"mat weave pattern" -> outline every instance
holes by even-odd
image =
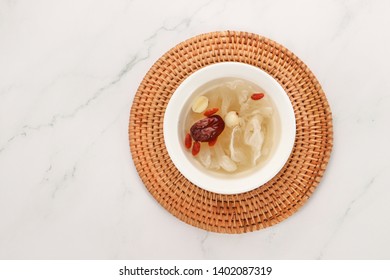
[[[182,221],[205,230],[222,233],[244,233],[271,226],[287,218],[297,211],[310,197],[322,177],[328,162],[333,144],[333,132],[331,111],[324,93],[318,81],[306,65],[289,50],[268,38],[246,32],[226,31],[203,34],[184,41],[165,53],[150,69],[139,86],[131,108],[129,130],[130,148],[135,165],[141,179],[152,196],[167,210]],[[276,79],[283,87],[291,100],[295,113],[297,130],[294,148],[288,161],[280,172],[273,179],[256,189],[249,192],[235,195],[221,195],[204,190],[191,183],[176,169],[168,154],[163,139],[163,121],[165,109],[172,94],[185,78],[201,68],[211,64],[229,61],[247,63],[265,71]]]

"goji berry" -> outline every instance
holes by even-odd
[[[192,149],[192,155],[195,156],[199,153],[200,149],[200,142],[196,142],[198,141],[194,142]]]
[[[209,109],[205,111],[204,115],[208,117],[213,115],[217,112],[218,112],[219,109],[217,108],[213,108]]]
[[[192,145],[192,139],[190,133],[187,133],[185,139],[185,147],[188,149],[190,149]]]
[[[251,99],[254,100],[259,100],[263,98],[265,96],[264,93],[255,93],[251,95]]]
[[[215,145],[217,141],[218,137],[208,142],[208,145],[211,147]]]

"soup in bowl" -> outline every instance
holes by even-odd
[[[246,192],[259,187],[274,177],[282,168],[290,156],[294,144],[296,127],[294,111],[288,96],[280,84],[267,73],[256,67],[247,64],[234,62],[224,62],[207,66],[195,72],[182,82],[173,94],[166,109],[164,117],[164,139],[168,153],[176,167],[186,178],[199,187],[212,192],[224,194],[234,194]]]

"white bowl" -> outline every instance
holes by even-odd
[[[295,139],[296,128],[294,111],[291,103],[286,93],[282,87],[275,79],[265,72],[258,68],[247,64],[234,62],[224,62],[207,66],[195,72],[185,79],[173,94],[166,108],[163,127],[165,144],[169,155],[177,168],[187,179],[199,187],[212,192],[223,194],[234,194],[246,192],[259,187],[274,177],[283,168],[291,153]],[[183,123],[184,119],[189,107],[189,101],[196,90],[207,83],[227,77],[246,80],[255,84],[262,88],[274,103],[279,115],[280,121],[280,130],[279,137],[274,144],[274,150],[270,157],[261,168],[255,168],[247,172],[240,173],[233,175],[223,175],[204,169],[192,156],[184,146]]]

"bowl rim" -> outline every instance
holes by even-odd
[[[247,192],[260,187],[279,173],[288,160],[292,151],[295,142],[296,128],[295,114],[289,98],[282,86],[271,76],[263,70],[255,66],[239,62],[221,62],[206,66],[196,71],[187,77],[177,88],[172,95],[168,103],[164,114],[163,127],[164,139],[167,151],[174,165],[181,173],[185,177],[194,184],[205,190],[220,194],[237,194]],[[247,80],[261,86],[271,97],[279,113],[281,127],[280,130],[280,140],[276,148],[274,155],[270,158],[268,163],[258,170],[253,170],[249,173],[244,173],[228,178],[214,174],[204,172],[193,164],[186,154],[183,141],[180,141],[180,134],[179,124],[183,108],[196,90],[203,85],[214,80],[227,77],[232,77]]]

